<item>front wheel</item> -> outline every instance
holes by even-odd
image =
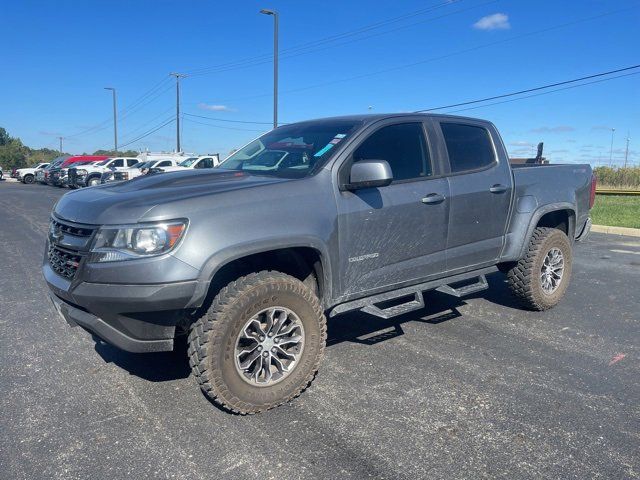
[[[189,360],[194,374],[206,396],[225,409],[240,414],[258,413],[280,405],[298,396],[314,379],[324,352],[326,337],[326,320],[317,296],[298,279],[279,272],[263,271],[242,277],[223,288],[215,298],[206,314],[191,326],[189,337]]]
[[[534,230],[524,257],[508,271],[507,276],[509,285],[514,294],[521,300],[525,307],[535,310],[546,310],[556,305],[563,297],[569,284],[572,268],[572,249],[571,244],[566,234],[558,229],[543,227],[539,227]]]
[[[34,176],[32,175],[26,175],[23,179],[23,183],[28,184],[32,184],[34,181]]]
[[[95,186],[100,184],[100,177],[93,177],[91,178],[90,178],[87,184],[89,186]]]

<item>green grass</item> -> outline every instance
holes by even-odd
[[[597,195],[594,207],[591,211],[591,216],[594,224],[601,225],[640,228],[640,196],[604,195]]]

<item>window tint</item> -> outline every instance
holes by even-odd
[[[156,165],[156,167],[172,166],[172,162],[168,160],[164,161],[163,161]]]
[[[138,161],[137,159],[129,159],[126,161],[128,166],[132,166],[139,162]]]
[[[432,171],[426,141],[421,123],[407,123],[384,127],[370,135],[356,150],[353,155],[354,161],[365,160],[386,160],[391,167],[394,180],[400,180],[432,176]]]
[[[213,159],[211,158],[203,158],[205,159],[201,159],[199,163],[197,164],[195,168],[213,168]]]
[[[484,128],[476,126],[451,123],[441,123],[441,127],[444,137],[448,153],[449,160],[452,174],[477,169],[488,166],[495,162],[495,158],[493,146],[488,131]]]
[[[114,167],[123,167],[124,165],[124,160],[122,159],[117,159],[109,166]]]

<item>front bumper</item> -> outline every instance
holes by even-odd
[[[79,325],[111,344],[124,350],[132,352],[172,351],[175,328],[182,318],[184,309],[191,303],[196,291],[197,280],[162,284],[137,285],[92,283],[86,282],[71,282],[56,274],[45,259],[43,274],[51,292],[50,296],[57,310],[64,319],[73,326]]]

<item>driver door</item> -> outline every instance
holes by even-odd
[[[348,174],[352,163],[361,160],[385,160],[390,164],[393,175],[393,183],[384,187],[339,192],[337,200],[339,237],[341,293],[347,297],[365,293],[374,293],[436,276],[446,270],[445,252],[448,226],[448,207],[449,187],[446,178],[435,178],[439,172],[432,161],[425,125],[421,121],[409,122],[399,123],[387,122],[376,128],[356,147],[341,169],[340,175]]]

